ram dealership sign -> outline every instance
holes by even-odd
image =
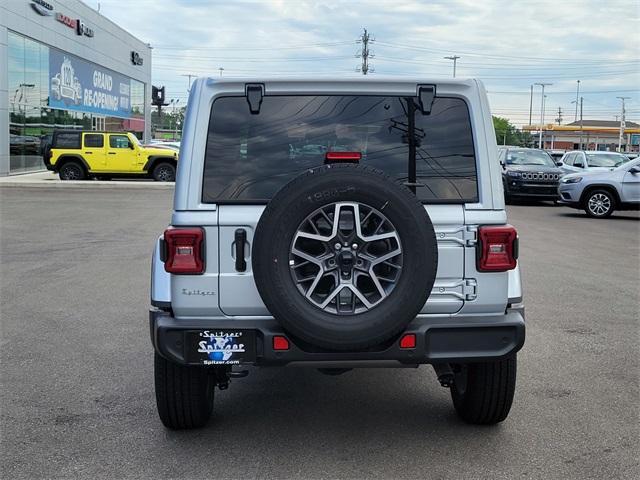
[[[130,90],[130,78],[100,66],[64,52],[51,48],[49,55],[49,107],[59,108],[126,118],[131,117]]]

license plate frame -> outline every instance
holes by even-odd
[[[202,330],[192,330],[185,332],[184,344],[185,348],[185,357],[188,363],[196,363],[208,366],[250,364],[254,363],[256,359],[256,330],[238,329],[204,329]]]

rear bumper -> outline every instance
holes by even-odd
[[[151,340],[155,350],[164,357],[179,364],[187,365],[185,350],[187,344],[185,336],[186,332],[197,330],[235,329],[254,330],[256,334],[256,360],[252,365],[265,366],[301,366],[324,367],[398,367],[434,363],[454,363],[496,360],[509,356],[522,348],[525,338],[524,309],[509,309],[505,315],[477,317],[419,317],[410,323],[405,331],[394,340],[377,349],[350,352],[326,351],[296,345],[295,340],[288,336],[274,319],[246,319],[241,320],[227,319],[175,320],[168,312],[152,309],[149,315]],[[277,335],[287,336],[290,344],[289,351],[273,351],[273,338]],[[399,338],[408,333],[416,334],[416,348],[402,349],[399,345]]]

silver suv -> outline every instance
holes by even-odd
[[[619,164],[616,168],[600,169],[565,175],[562,179],[558,189],[562,203],[573,208],[582,209],[590,216],[596,218],[607,218],[616,210],[640,210],[640,158]]]
[[[171,429],[202,427],[212,415],[214,388],[226,389],[231,379],[248,375],[245,365],[312,367],[325,374],[342,374],[355,367],[414,367],[432,364],[442,386],[450,388],[455,410],[467,423],[492,424],[505,420],[511,407],[516,381],[516,353],[524,344],[525,330],[516,230],[507,223],[494,130],[484,87],[477,81],[416,81],[392,79],[298,80],[251,80],[200,78],[192,86],[183,136],[171,224],[156,243],[152,263],[150,327],[155,354],[155,381],[158,412],[163,423]]]

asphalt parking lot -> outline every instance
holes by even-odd
[[[172,433],[164,429],[156,415],[147,317],[150,253],[154,240],[170,219],[171,190],[0,188],[1,321],[1,478],[465,478],[639,478],[638,446],[640,402],[638,344],[640,292],[640,213],[623,211],[606,220],[590,220],[580,211],[550,206],[509,206],[509,220],[519,229],[528,325],[527,342],[519,357],[519,383],[510,417],[498,427],[472,427],[456,418],[447,391],[438,385],[430,368],[399,370],[357,370],[334,378],[307,369],[253,369],[248,378],[234,381],[229,390],[216,393],[215,417],[205,430]]]

